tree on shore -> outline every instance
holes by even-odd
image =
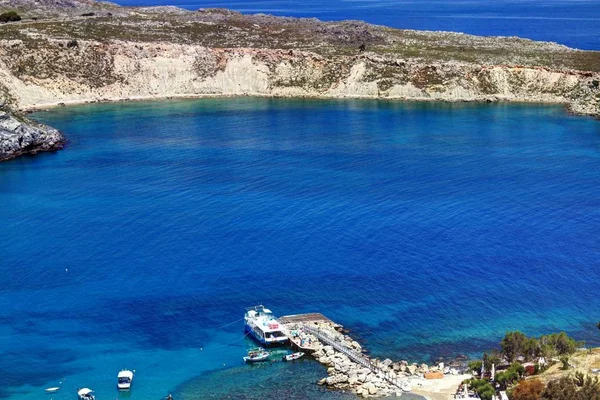
[[[578,342],[569,336],[564,332],[541,336],[539,339],[534,338],[530,338],[521,332],[516,331],[507,333],[500,343],[501,347],[501,353],[511,362],[515,361],[517,358],[522,357],[527,360],[540,356],[549,359],[556,356],[567,356],[573,354],[577,348],[583,345],[583,343]]]
[[[511,385],[517,382],[522,377],[525,372],[525,368],[521,364],[517,363],[513,363],[507,370],[503,371],[497,373],[495,377],[495,381],[499,384],[502,389],[507,389]]]
[[[508,332],[502,340],[500,344],[501,346],[501,353],[507,358],[509,362],[513,362],[520,356],[526,357],[532,350],[532,341],[524,333],[517,331],[512,332]]]
[[[496,393],[495,389],[493,387],[487,380],[483,379],[472,379],[467,382],[472,389],[477,393],[482,400],[492,400]]]
[[[490,371],[493,364],[498,365],[501,363],[501,358],[497,351],[495,350],[489,353],[484,353],[483,360],[483,364],[486,371]],[[481,369],[481,366],[479,366],[479,369]]]
[[[540,343],[547,343],[555,349],[557,354],[561,356],[573,354],[576,351],[577,347],[581,346],[583,343],[578,342],[569,336],[564,332],[554,334],[542,336],[540,339]]]
[[[568,370],[569,368],[569,357],[565,355],[561,357],[560,360],[562,362],[563,366],[562,365],[562,370]]]
[[[481,370],[481,369],[483,362],[480,360],[475,360],[477,361],[472,361],[468,363],[468,367],[470,371],[476,371],[478,374]]]
[[[600,382],[597,377],[586,376],[579,372],[572,376],[566,376],[549,382],[542,395],[541,400],[600,400]]]

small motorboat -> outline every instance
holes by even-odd
[[[47,388],[46,387],[45,392],[49,393],[53,393],[59,391],[60,389],[60,387],[49,387],[51,388]]]
[[[131,384],[134,376],[132,371],[128,370],[123,370],[119,372],[117,377],[118,381],[117,386],[119,390],[128,390],[131,388]]]
[[[252,363],[259,362],[268,361],[270,354],[269,352],[262,349],[253,349],[249,351],[247,356],[242,359],[247,363]]]
[[[92,390],[88,388],[81,388],[80,390],[79,388],[77,393],[80,400],[96,400]]]
[[[282,359],[282,361],[293,361],[299,359],[304,356],[305,353],[301,352],[298,352],[290,354],[284,356]]]

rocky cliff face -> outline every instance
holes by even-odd
[[[95,41],[79,41],[76,47],[68,47],[66,42],[58,40],[44,40],[33,48],[23,40],[0,41],[0,78],[15,103],[22,108],[38,107],[59,103],[176,96],[231,95],[342,97],[461,101],[523,101],[550,102],[570,104],[574,110],[582,113],[595,114],[599,111],[600,91],[598,84],[600,73],[553,69],[542,67],[501,65],[480,65],[458,61],[432,62],[368,53],[328,56],[306,51],[249,48],[219,49],[184,44],[129,42],[100,43]]]
[[[13,108],[25,109],[67,103],[130,99],[214,95],[341,97],[458,101],[512,101],[565,103],[576,113],[600,116],[600,52],[579,51],[552,43],[537,42],[516,38],[485,38],[446,32],[423,32],[393,29],[352,21],[327,23],[312,19],[280,18],[262,15],[244,15],[226,10],[214,9],[191,12],[172,7],[126,8],[90,0],[0,0],[0,11],[13,6],[25,11],[23,22],[0,25],[0,90]],[[63,143],[50,133],[48,143]],[[45,148],[35,144],[31,149]]]
[[[8,160],[24,154],[35,154],[42,151],[52,151],[62,149],[66,141],[63,135],[57,130],[44,125],[38,124],[23,118],[12,115],[8,112],[0,109],[0,161]]]

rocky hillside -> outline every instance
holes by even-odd
[[[61,103],[184,96],[233,95],[389,98],[397,99],[465,101],[527,101],[565,103],[574,112],[600,116],[600,52],[579,51],[556,44],[513,38],[479,37],[455,33],[400,30],[353,21],[327,23],[312,19],[281,18],[264,15],[245,15],[222,9],[187,11],[175,7],[129,8],[87,0],[0,0],[0,12],[15,9],[22,14],[22,21],[0,25],[0,89],[13,109],[43,107]]]

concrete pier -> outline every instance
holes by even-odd
[[[286,325],[291,324],[315,324],[324,323],[328,324],[338,330],[343,328],[343,326],[334,322],[320,313],[307,313],[305,314],[299,314],[280,317],[278,319],[279,322]]]
[[[319,313],[308,313],[306,314],[300,314],[284,316],[278,318],[279,323],[283,325],[287,336],[293,349],[309,354],[311,354],[317,350],[320,346],[319,342],[316,337],[307,334],[304,328],[307,326],[313,326],[317,327],[321,325],[327,325],[337,330],[342,330],[342,325],[336,323]]]

